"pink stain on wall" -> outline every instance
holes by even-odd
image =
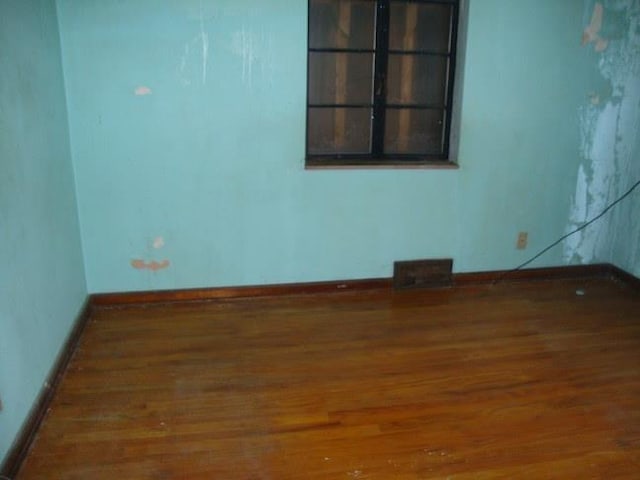
[[[583,46],[593,42],[595,51],[602,52],[606,49],[609,43],[607,39],[601,37],[600,33],[602,26],[604,11],[602,3],[596,1],[590,23],[584,30],[582,37],[582,44]]]
[[[145,86],[139,86],[134,90],[134,94],[137,96],[144,96],[149,95],[153,92],[152,91],[149,87]]]
[[[169,260],[164,260],[160,262],[155,261],[147,262],[141,259],[132,259],[131,262],[131,266],[136,269],[140,270],[147,269],[155,272],[159,270],[166,269],[170,264]]]

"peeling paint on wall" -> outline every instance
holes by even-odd
[[[170,265],[170,261],[168,260],[146,262],[141,259],[132,259],[131,262],[131,266],[136,269],[141,270],[147,269],[155,272],[156,271],[168,268]]]
[[[606,0],[602,2],[585,1],[585,14],[590,13],[590,20],[583,33],[583,45],[594,44],[596,68],[600,78],[596,81],[598,90],[590,92],[579,113],[581,132],[581,152],[582,162],[579,166],[568,231],[572,230],[598,214],[611,202],[629,188],[631,184],[640,177],[640,166],[638,146],[640,126],[640,0]],[[586,263],[597,261],[610,261],[619,250],[628,248],[631,252],[625,262],[640,267],[640,221],[621,220],[626,208],[622,204],[618,209],[587,229],[573,236],[565,243],[565,260]],[[617,245],[616,238],[622,240]]]
[[[604,51],[608,45],[608,40],[600,36],[600,32],[602,28],[603,5],[597,1],[594,6],[590,24],[584,29],[582,40],[582,45],[594,42],[594,49],[598,52]]]

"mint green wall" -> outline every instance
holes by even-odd
[[[589,97],[580,108],[581,146],[581,161],[578,167],[571,217],[572,227],[593,217],[630,188],[632,184],[640,179],[640,0],[607,0],[600,2],[584,0],[584,24],[589,42],[583,47],[587,50],[592,73]],[[640,189],[618,206],[611,213],[582,233],[572,238],[565,246],[566,258],[589,263],[597,259],[608,261],[640,277]],[[599,21],[592,22],[593,16],[599,16]]]
[[[382,170],[304,171],[306,43],[306,0],[195,0],[151,1],[58,0],[74,162],[77,176],[81,223],[89,290],[93,292],[289,282],[390,276],[393,260],[453,256],[457,272],[510,268],[565,232],[580,159],[579,109],[587,95],[588,51],[581,47],[583,0],[472,0],[470,6],[462,110],[459,170]],[[132,268],[131,260],[170,262],[168,268],[155,271]],[[517,252],[514,240],[521,229],[530,232],[530,249]],[[562,249],[554,250],[536,265],[564,263]]]
[[[3,408],[0,412],[0,460],[4,457],[38,393],[71,326],[86,296],[68,134],[67,119],[55,5],[52,0],[2,0],[0,6],[0,389]]]

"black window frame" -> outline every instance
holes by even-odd
[[[450,157],[452,118],[454,111],[454,91],[460,8],[460,0],[371,0],[375,5],[375,45],[373,49],[334,48],[312,48],[310,44],[311,18],[311,0],[308,0],[307,59],[307,87],[305,145],[305,160],[308,167],[388,166],[392,167],[413,166],[437,166],[456,165]],[[374,55],[372,104],[313,104],[309,103],[310,93],[310,55],[315,52],[350,53],[370,53]],[[388,67],[389,54],[432,55],[443,56],[449,59],[446,78],[446,93],[443,105],[414,104],[410,105],[390,104],[386,102],[386,83]],[[313,154],[309,153],[309,112],[311,108],[334,108],[336,107],[367,107],[372,109],[371,128],[371,152],[365,154],[359,153]],[[421,4],[446,4],[452,7],[449,32],[450,36],[449,54],[430,50],[398,50],[389,48],[389,21],[390,7],[392,3]],[[438,109],[444,112],[442,151],[437,154],[412,154],[384,153],[385,119],[386,109]]]

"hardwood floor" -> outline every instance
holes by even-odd
[[[640,294],[629,288],[607,280],[571,280],[434,290],[354,292],[96,310],[20,475],[20,479],[333,479],[640,478]]]

